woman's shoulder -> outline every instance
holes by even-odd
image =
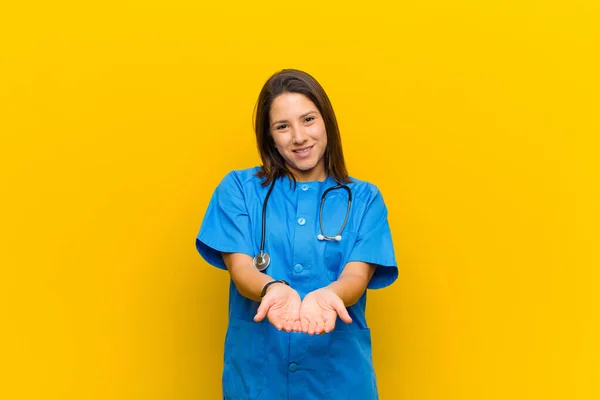
[[[260,179],[256,177],[256,173],[260,170],[259,166],[243,169],[236,169],[232,170],[225,175],[222,179],[219,185],[221,187],[236,187],[243,192],[249,186],[254,186],[260,183]]]
[[[371,202],[374,198],[381,194],[377,185],[368,181],[359,179],[353,176],[349,176],[352,182],[348,185],[352,191],[354,199],[355,197],[367,203]]]
[[[257,181],[260,179],[256,177],[256,173],[260,170],[261,166],[256,166],[250,168],[242,169],[238,169],[232,170],[228,173],[226,177],[230,177],[230,178],[238,180],[240,183],[244,184],[248,182],[253,180]]]

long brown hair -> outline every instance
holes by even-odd
[[[255,108],[255,119],[254,128],[256,135],[257,145],[263,165],[256,175],[259,179],[264,179],[261,186],[266,186],[275,179],[285,175],[296,185],[296,179],[287,167],[283,158],[275,148],[275,144],[270,132],[270,111],[272,103],[276,97],[284,93],[298,93],[304,95],[314,103],[323,117],[327,136],[327,145],[324,155],[325,172],[333,178],[336,182],[346,184],[352,182],[348,175],[343,155],[340,133],[334,111],[327,94],[319,83],[308,73],[294,69],[283,69],[270,77],[264,85],[259,95]]]

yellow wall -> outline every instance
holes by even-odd
[[[378,184],[387,202],[400,271],[399,281],[390,288],[370,293],[369,318],[373,330],[374,354],[382,399],[600,399],[598,177],[600,8],[596,0],[554,1],[435,1],[393,5],[372,1],[358,4],[272,1],[200,5],[203,1],[125,2],[18,2],[0,7],[0,182],[1,220],[0,255],[1,353],[0,399],[218,399],[227,303],[227,274],[208,266],[195,251],[194,239],[214,187],[228,170],[258,165],[251,124],[252,110],[262,84],[276,70],[290,66],[314,74],[329,93],[340,123],[347,162],[352,175]]]

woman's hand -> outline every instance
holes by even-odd
[[[352,320],[342,300],[334,291],[327,287],[325,287],[314,291],[306,295],[302,302],[300,310],[300,320],[302,332],[307,333],[311,335],[331,332],[334,328],[338,314],[341,320],[349,324]]]
[[[266,315],[271,324],[280,330],[300,332],[301,330],[299,315],[301,304],[302,303],[299,295],[293,288],[281,283],[277,283],[270,286],[262,300],[254,318],[255,323],[263,320]]]

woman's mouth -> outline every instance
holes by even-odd
[[[296,150],[292,150],[293,153],[299,158],[306,158],[309,154],[310,156],[311,151],[314,146],[315,145]]]

